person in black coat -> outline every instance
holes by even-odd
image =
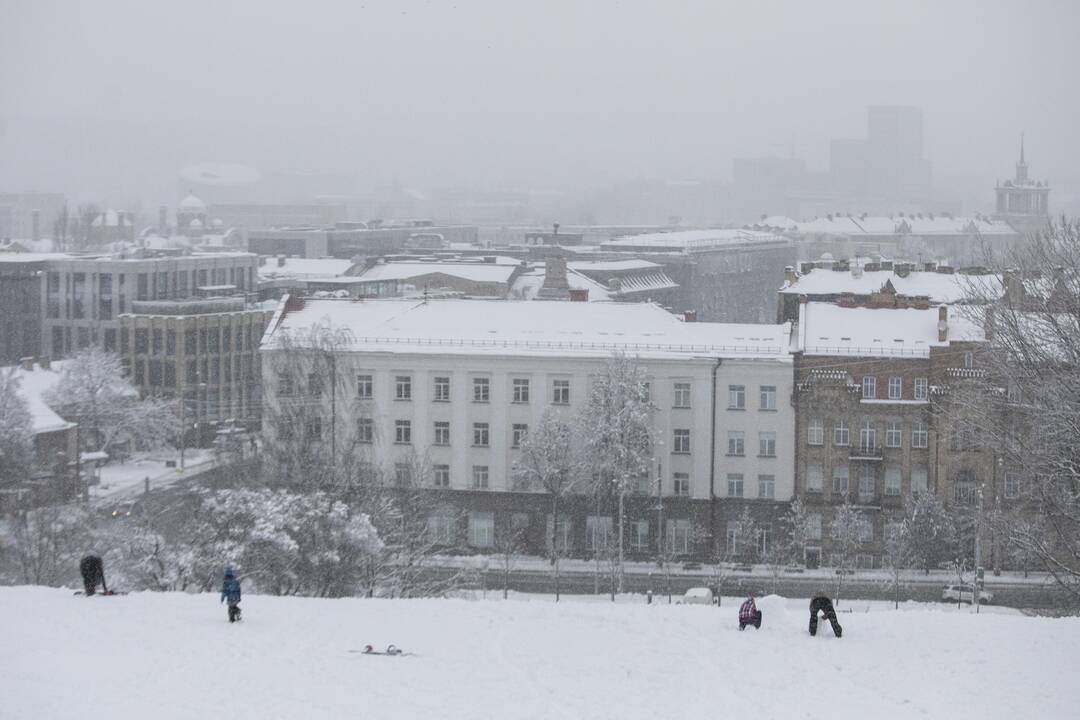
[[[81,560],[80,565],[80,572],[84,583],[85,593],[88,596],[95,594],[97,584],[100,582],[104,594],[108,594],[103,568],[103,563],[101,557],[94,555],[88,555]]]
[[[839,638],[842,634],[842,628],[838,622],[834,607],[830,598],[819,592],[810,602],[810,611],[809,632],[811,636],[815,636],[817,631],[818,619],[819,611],[825,619],[829,621],[836,637]]]

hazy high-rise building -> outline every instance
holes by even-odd
[[[867,134],[865,138],[833,140],[831,145],[830,172],[833,188],[840,192],[851,193],[863,198],[881,199],[905,202],[926,197],[930,193],[931,177],[931,164],[923,157],[924,133],[922,112],[920,108],[904,106],[870,106],[868,110]]]

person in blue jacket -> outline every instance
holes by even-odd
[[[227,567],[224,572],[224,579],[221,594],[221,602],[228,602],[228,614],[229,622],[234,622],[240,619],[241,611],[239,607],[239,603],[241,599],[241,586],[240,581],[236,578],[232,567]]]

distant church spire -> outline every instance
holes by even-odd
[[[1020,154],[1020,163],[1023,164],[1025,163],[1024,144],[1024,134],[1022,131],[1021,135]]]

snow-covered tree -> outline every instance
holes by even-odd
[[[848,502],[844,502],[834,513],[831,525],[831,548],[833,556],[837,562],[837,581],[836,598],[838,604],[840,598],[843,578],[847,571],[854,567],[856,556],[868,532],[870,521],[861,512]]]
[[[622,587],[625,541],[625,497],[638,486],[640,478],[648,477],[651,469],[655,437],[654,416],[656,408],[649,398],[648,382],[644,371],[635,360],[617,353],[606,362],[602,371],[593,377],[587,399],[578,417],[578,431],[583,442],[583,450],[598,482],[609,486],[618,503],[617,526],[619,591]]]
[[[923,569],[929,575],[929,570],[952,558],[955,541],[955,525],[952,517],[934,493],[930,492],[919,492],[911,495],[905,500],[903,521],[904,525],[905,557],[912,566]]]
[[[162,446],[176,435],[179,429],[176,408],[167,400],[153,396],[140,399],[137,389],[125,378],[118,357],[94,346],[80,351],[65,362],[58,383],[46,397],[47,402],[66,419],[79,424],[81,441],[85,449],[108,452],[114,445],[127,442],[135,449],[148,449]]]
[[[987,331],[987,349],[980,356],[978,366],[983,372],[983,392],[974,394],[966,409],[975,419],[980,435],[993,450],[999,471],[995,479],[1003,483],[1002,475],[1016,474],[1025,488],[1021,496],[1030,518],[1038,518],[1045,532],[1033,538],[1019,528],[1020,544],[1039,557],[1039,562],[1080,607],[1080,421],[1080,287],[1080,220],[1063,218],[1028,237],[1027,242],[1000,258],[990,258],[990,266],[1005,267],[1005,288],[974,280],[969,281],[967,315]],[[1005,491],[1000,485],[992,495]]]
[[[788,510],[783,517],[782,523],[784,528],[786,541],[783,545],[786,551],[787,561],[795,564],[802,565],[805,557],[805,549],[810,539],[810,523],[809,514],[804,503],[801,498],[795,498],[790,504]]]
[[[902,522],[886,523],[883,562],[889,572],[890,582],[894,595],[894,607],[898,609],[900,591],[903,585],[903,571],[908,567],[910,560],[908,555],[909,541],[906,535],[906,525]]]
[[[524,490],[541,490],[549,496],[551,503],[551,528],[550,547],[556,602],[560,596],[560,583],[559,560],[562,550],[558,535],[560,528],[560,503],[575,490],[579,481],[578,463],[579,457],[575,446],[573,429],[561,417],[559,413],[551,408],[546,408],[537,425],[528,432],[522,442],[513,470],[516,486]]]
[[[49,506],[16,514],[5,521],[6,528],[2,534],[7,538],[4,543],[9,556],[7,565],[16,582],[38,585],[59,585],[73,580],[77,575],[78,561],[89,547],[85,530],[87,515],[84,510],[65,506]]]
[[[32,418],[25,400],[19,393],[20,380],[13,369],[0,369],[0,486],[18,481],[27,477],[31,470],[33,462]]]
[[[735,521],[729,523],[728,554],[734,561],[750,564],[757,562],[759,558],[758,535],[758,526],[751,513],[749,507],[745,506]]]

